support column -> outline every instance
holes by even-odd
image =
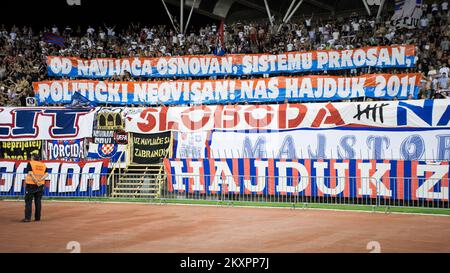
[[[377,23],[378,22],[381,14],[381,12],[384,6],[385,2],[385,0],[382,0],[380,5],[378,11],[376,19]]]
[[[302,3],[303,1],[304,0],[300,0],[296,6],[292,11],[290,14],[289,12],[292,8],[292,7],[295,2],[295,0],[293,0],[293,1],[290,6],[287,13],[286,14],[283,20],[278,28],[277,33],[280,31],[283,25],[284,24],[288,22],[295,13],[296,11]]]
[[[183,26],[184,18],[184,0],[180,0],[180,33],[185,33],[183,32],[184,30]]]
[[[266,9],[269,19],[269,21],[272,27],[274,25],[270,11],[267,1],[268,0],[264,0],[265,5]]]
[[[290,12],[292,9],[296,1],[297,0],[292,0],[291,4],[288,9],[284,17],[283,18],[282,22],[285,22],[287,17],[289,16]]]
[[[196,0],[194,0],[194,1],[191,8],[188,18],[186,25],[184,28],[183,34],[185,34],[187,29],[188,29],[188,27],[192,13],[196,2]]]
[[[304,0],[300,0],[300,1],[289,16],[286,20],[285,24],[286,22],[287,24],[298,9],[302,3],[303,1]]]
[[[367,0],[362,0],[363,3],[369,16],[371,16],[371,12],[369,7],[367,3]]]
[[[161,2],[162,2],[165,9],[174,28],[175,31],[178,32],[176,25],[175,25],[172,17],[164,1],[165,0],[161,0]]]

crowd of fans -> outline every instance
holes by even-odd
[[[418,98],[443,98],[449,84],[450,19],[447,0],[439,4],[423,5],[423,15],[417,29],[397,29],[389,24],[391,15],[387,14],[383,19],[377,22],[374,17],[354,13],[348,18],[340,17],[323,19],[312,15],[298,17],[283,25],[278,32],[279,25],[272,26],[268,23],[240,22],[224,25],[223,40],[225,52],[231,54],[256,53],[271,53],[276,54],[289,51],[306,51],[320,49],[348,49],[366,46],[411,44],[416,46],[417,65],[413,70],[382,70],[369,68],[337,71],[328,71],[329,74],[354,75],[365,73],[388,72],[421,72],[423,85]],[[110,57],[114,58],[139,56],[148,57],[213,54],[220,43],[219,32],[220,25],[216,24],[207,25],[199,28],[190,28],[186,35],[177,34],[169,25],[150,26],[139,24],[130,24],[125,30],[106,25],[86,28],[63,26],[56,26],[36,31],[29,27],[6,27],[2,25],[0,29],[0,105],[24,106],[26,97],[33,96],[32,82],[47,79],[46,55],[71,56],[85,58],[99,58]],[[65,38],[63,47],[44,41],[44,33],[51,33]],[[112,80],[134,80],[128,75],[118,77]]]

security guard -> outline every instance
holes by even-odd
[[[26,183],[25,206],[25,217],[22,222],[31,222],[32,206],[33,197],[34,198],[35,206],[35,221],[40,221],[41,215],[41,200],[44,193],[45,185],[45,180],[48,176],[47,171],[45,164],[39,161],[39,156],[36,154],[32,154],[32,159],[29,163],[26,170],[27,176],[25,181]]]

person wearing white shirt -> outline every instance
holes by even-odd
[[[438,80],[438,88],[440,89],[444,89],[444,90],[448,89],[448,83],[449,79],[446,73],[441,73],[441,77]]]
[[[427,28],[428,26],[429,21],[427,17],[422,17],[420,20],[420,27],[423,28]]]
[[[54,34],[58,34],[58,27],[57,29],[56,25],[53,25],[52,29],[52,33]]]
[[[147,38],[146,39],[148,40],[152,40],[153,38],[153,32],[152,31],[148,31],[147,34]]]
[[[340,33],[339,32],[336,28],[332,34],[333,38],[333,40],[337,41],[338,40],[339,40]]]
[[[441,3],[441,9],[443,13],[447,13],[448,11],[448,3],[449,2],[445,1]]]
[[[342,26],[342,30],[344,35],[345,36],[349,35],[350,30],[350,26],[349,24],[345,24]]]
[[[17,33],[13,31],[10,33],[10,39],[13,41],[15,41],[17,37]]]
[[[176,35],[173,35],[172,38],[172,45],[176,45],[178,43],[178,39]]]
[[[93,35],[93,34],[95,31],[90,25],[87,30],[87,34],[89,35]]]
[[[395,31],[392,31],[388,33],[385,35],[385,38],[389,40],[390,42],[395,36]]]
[[[450,42],[445,36],[444,39],[441,41],[440,46],[443,51],[448,51],[450,48]]]
[[[439,10],[439,6],[435,1],[432,5],[432,13],[434,17],[438,12]]]
[[[182,33],[178,33],[180,34],[177,34],[177,37],[180,42],[181,43],[184,39],[184,35]]]
[[[439,74],[443,75],[442,74],[444,73],[448,76],[450,69],[450,68],[448,68],[444,63],[444,65],[441,69],[440,67]]]
[[[312,16],[309,18],[307,18],[303,17],[305,22],[305,24],[307,31],[310,31],[311,29],[313,16],[314,16],[314,13],[312,13]]]
[[[434,69],[435,68],[431,66],[430,65],[429,70],[427,74],[428,77],[433,78],[437,75],[437,71],[438,70]]]
[[[115,31],[114,33],[115,26],[113,27],[107,27],[105,24],[105,29],[106,27],[108,37],[111,37],[115,35]]]
[[[289,52],[293,51],[293,47],[294,47],[292,43],[290,42],[286,45],[287,47],[287,51]]]
[[[319,26],[318,31],[319,29],[319,32],[323,34],[324,32],[324,27],[323,26]]]
[[[106,36],[105,32],[102,30],[99,32],[99,38],[102,40],[104,40]]]
[[[358,32],[360,28],[360,24],[359,23],[355,21],[356,22],[352,22],[352,27],[355,32]]]
[[[316,35],[314,30],[310,30],[312,31],[309,31],[309,36],[310,40],[315,40],[315,35]]]

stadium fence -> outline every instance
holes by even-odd
[[[383,185],[381,180],[370,177],[320,177],[314,176],[301,178],[308,182],[299,186],[299,177],[241,176],[214,176],[206,175],[202,176],[187,174],[182,175],[152,174],[142,174],[137,177],[135,183],[127,182],[122,191],[122,195],[118,195],[113,192],[123,182],[119,174],[49,174],[44,196],[44,199],[62,199],[73,198],[89,200],[126,200],[166,202],[188,202],[206,201],[210,203],[224,204],[249,203],[290,204],[295,207],[307,206],[309,204],[352,205],[396,207],[450,208],[448,186],[448,178],[438,179],[429,178],[417,179],[396,177],[384,178]],[[0,199],[23,199],[25,194],[25,185],[24,180],[27,174],[19,173],[2,173],[0,177]],[[248,187],[258,185],[266,185],[257,192],[249,192]],[[323,193],[324,185],[329,189],[336,189],[341,186],[339,190],[327,194]],[[422,186],[414,190],[413,184]],[[384,185],[389,181],[389,189]],[[288,186],[292,192],[286,192]],[[281,182],[284,188],[279,188]],[[182,187],[174,185],[181,183]],[[279,183],[274,183],[275,178]]]

